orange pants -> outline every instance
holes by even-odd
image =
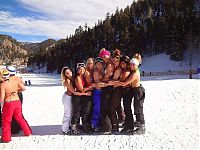
[[[4,103],[2,111],[2,135],[1,140],[2,138],[3,142],[10,142],[11,140],[11,125],[12,117],[14,116],[15,119],[18,123],[22,129],[23,132],[25,136],[28,136],[33,133],[32,132],[30,127],[27,122],[22,115],[22,106],[20,100],[15,100],[17,101],[6,102]]]

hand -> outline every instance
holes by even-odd
[[[88,88],[88,90],[93,90],[94,86],[92,85],[91,84]]]
[[[92,94],[92,92],[90,91],[88,91],[84,94],[87,96],[91,96]]]
[[[101,88],[106,86],[106,84],[102,82],[98,82],[100,83],[97,83],[97,87]]]
[[[106,84],[110,86],[114,85],[115,81],[110,81]]]
[[[79,92],[74,92],[73,94],[78,96],[82,96],[83,94]]]
[[[117,82],[114,84],[114,88],[121,86],[119,82]]]
[[[97,86],[95,85],[97,84],[93,83],[92,82],[91,87],[95,88]]]

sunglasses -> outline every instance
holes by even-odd
[[[83,63],[78,63],[76,67],[76,69],[79,69],[81,67],[85,68],[85,64]]]
[[[116,59],[120,60],[120,56],[115,56],[117,57],[113,57]]]
[[[99,62],[104,63],[103,59],[99,57],[98,57],[95,59],[95,63]]]

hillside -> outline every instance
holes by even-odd
[[[35,54],[40,54],[38,55],[45,54],[49,47],[53,46],[56,42],[56,41],[52,39],[48,39],[40,43],[39,43],[19,42],[10,36],[8,35],[4,35],[0,34],[0,65],[5,64],[12,64],[18,66],[25,65],[26,67],[29,57],[34,55]]]
[[[27,49],[28,53],[33,54],[33,53],[44,52],[49,49],[47,48],[50,46],[51,46],[56,43],[56,41],[52,39],[48,39],[40,43],[35,43],[23,42],[22,45]]]
[[[28,59],[27,54],[27,50],[18,42],[10,36],[6,35],[1,35],[0,33],[0,56],[1,54],[0,60],[0,64],[6,63],[5,64],[21,65],[25,65],[27,63]]]

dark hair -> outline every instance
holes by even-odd
[[[84,63],[77,63],[76,69],[77,71],[80,67],[84,67],[85,68],[86,67]]]
[[[77,63],[75,72],[75,76],[76,78],[79,74],[78,73],[79,68],[84,67],[82,68],[86,68],[85,63],[81,62],[82,63]]]
[[[66,66],[66,68],[65,66],[62,70],[62,74],[65,74],[65,71],[69,69],[70,69],[70,68]]]
[[[130,56],[124,55],[120,58],[120,63],[122,61],[128,64],[130,63],[130,58],[128,57]]]
[[[112,53],[112,56],[113,58],[116,57],[116,56],[121,57],[121,51],[120,50],[116,48]]]

